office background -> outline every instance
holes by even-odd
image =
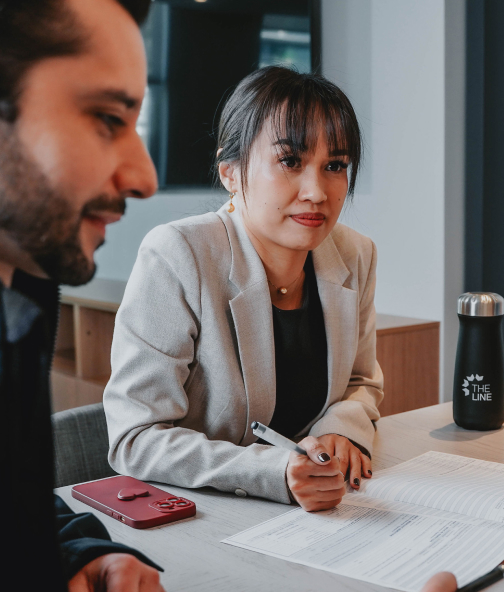
[[[499,133],[502,126],[499,108],[503,50],[499,61],[495,56],[503,42],[498,36],[499,24],[504,22],[504,7],[494,0],[320,0],[322,73],[346,91],[355,107],[364,132],[366,151],[363,173],[352,204],[347,205],[342,221],[375,240],[379,255],[376,305],[378,312],[441,321],[440,400],[450,400],[458,325],[455,301],[464,290],[488,290],[504,292],[499,266],[502,236],[500,220],[504,220],[504,203],[500,197]],[[162,190],[146,203],[131,202],[124,220],[109,228],[107,244],[98,252],[99,278],[127,280],[141,240],[149,230],[158,224],[217,208],[227,195],[211,188],[178,188]]]

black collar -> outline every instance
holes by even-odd
[[[15,343],[24,337],[30,330],[36,319],[43,315],[47,318],[52,333],[55,333],[58,317],[59,293],[59,287],[57,283],[51,280],[42,280],[17,269],[14,274],[11,288],[6,288],[0,285],[2,313],[6,333],[5,337],[8,342]]]

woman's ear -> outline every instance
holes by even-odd
[[[219,176],[222,183],[228,192],[233,193],[237,193],[239,186],[239,178],[238,167],[232,163],[224,162],[220,162],[218,166]]]

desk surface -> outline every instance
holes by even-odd
[[[182,495],[194,501],[197,506],[197,514],[195,518],[144,531],[138,531],[130,528],[72,498],[69,486],[56,490],[76,512],[92,511],[105,523],[113,539],[139,549],[166,569],[161,579],[167,592],[284,592],[323,592],[387,590],[384,588],[223,544],[221,540],[233,534],[288,511],[291,507],[259,499],[243,498],[210,490],[186,490],[171,486],[162,487],[168,491]],[[504,463],[504,429],[491,432],[473,432],[460,429],[453,423],[451,402],[383,418],[379,421],[375,442],[373,470],[389,467],[431,450],[439,451]],[[491,587],[492,592],[504,592],[504,581]]]

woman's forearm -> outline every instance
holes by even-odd
[[[168,427],[161,423],[152,426],[132,429],[130,433],[111,449],[109,460],[114,469],[121,473],[130,475],[143,480],[151,480],[191,488],[210,486],[222,491],[244,494],[261,497],[288,504],[290,500],[285,480],[285,472],[290,452],[276,447],[256,444],[244,447],[220,440],[209,440],[203,433],[180,427]]]

